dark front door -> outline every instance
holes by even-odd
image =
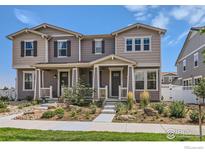
[[[120,71],[112,71],[112,87],[111,88],[112,92],[112,96],[118,96],[119,94],[119,86],[121,83],[121,75]]]
[[[68,72],[60,72],[60,93],[61,95],[61,90],[63,86],[68,87]]]

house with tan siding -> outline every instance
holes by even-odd
[[[26,28],[7,36],[12,42],[12,51],[13,55],[12,66],[16,69],[17,83],[17,95],[18,99],[24,99],[29,96],[33,97],[35,99],[40,99],[44,97],[57,98],[61,96],[63,87],[74,87],[79,80],[82,80],[95,90],[93,97],[94,100],[98,100],[102,98],[115,98],[119,99],[126,98],[129,91],[133,92],[136,100],[139,100],[139,96],[142,91],[146,90],[150,91],[151,101],[158,101],[160,98],[160,87],[161,81],[160,77],[161,63],[161,37],[165,34],[166,30],[148,25],[137,23],[108,34],[86,35],[66,29],[45,23],[32,28]]]

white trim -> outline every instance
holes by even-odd
[[[195,76],[194,79],[202,78],[202,75],[198,75],[200,76]]]
[[[58,43],[62,42],[66,42],[66,44],[68,40],[57,40],[57,54],[57,58],[64,58],[68,57],[67,52],[68,49],[68,43],[66,48],[63,48],[65,50],[66,50],[66,56],[59,56],[59,49],[61,49],[63,49],[58,47],[60,46],[58,44]]]
[[[42,87],[44,87],[44,70],[42,70]]]
[[[49,35],[52,37],[66,37],[73,36],[75,35],[64,34],[60,34],[58,35]]]
[[[45,62],[48,62],[48,58],[49,60],[48,55],[48,41],[49,40],[45,39]]]
[[[94,41],[103,41],[103,39],[101,38],[99,39],[94,39]]]
[[[57,70],[58,74],[58,78],[57,76],[58,79],[57,84],[58,82],[58,87],[57,85],[58,91],[57,89],[58,98],[60,95],[60,89],[61,91],[60,86],[60,72],[67,72],[68,74],[68,87],[70,87],[70,69],[59,69]]]
[[[201,49],[201,48],[205,47],[205,44],[202,45],[198,48],[189,53],[189,54],[178,60],[178,63],[185,59],[186,58],[190,56],[194,53]]]
[[[61,39],[57,40],[57,42],[65,42],[69,40],[67,39]]]
[[[35,70],[34,83],[35,84],[34,87],[34,99],[38,98],[37,97],[37,70]],[[40,90],[40,89],[39,88],[39,90]]]
[[[152,52],[152,36],[150,35],[146,36],[142,36],[132,37],[124,37],[124,53],[137,53],[140,52],[138,53],[145,52]],[[141,39],[141,50],[137,51],[135,49],[135,39]],[[149,50],[144,50],[144,38],[149,38],[150,40],[149,46]],[[127,51],[127,39],[132,39],[132,51]]]
[[[23,71],[23,91],[34,91],[34,71]],[[25,73],[31,73],[32,75],[32,89],[25,89]]]
[[[120,73],[120,77],[121,75],[120,80],[120,86],[124,87],[123,86],[123,68],[121,67],[117,67],[119,68],[109,68],[109,96],[112,97],[118,97],[116,96],[112,96],[112,72],[115,71],[119,71]]]
[[[16,98],[18,101],[18,70],[16,70]]]
[[[22,69],[26,68],[30,69],[31,68],[36,68],[29,65],[13,65],[13,68],[18,69]]]
[[[41,71],[42,70],[38,69],[39,75],[39,79],[38,77],[39,81],[38,80],[39,83],[39,98],[41,98]]]

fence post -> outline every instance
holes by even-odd
[[[52,98],[52,86],[50,86],[50,98]]]

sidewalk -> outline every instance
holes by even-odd
[[[33,120],[10,120],[16,115],[11,115],[13,116],[1,117],[0,118],[0,128],[6,127],[10,127],[26,129],[30,129],[49,130],[54,130],[75,131],[101,131],[122,132],[133,132],[154,133],[174,133],[187,134],[198,135],[199,133],[199,128],[198,126],[190,125],[180,125],[160,124],[155,124],[135,123],[121,123],[101,122],[88,122],[68,121],[53,121]],[[205,126],[203,126],[203,133],[205,133]]]

